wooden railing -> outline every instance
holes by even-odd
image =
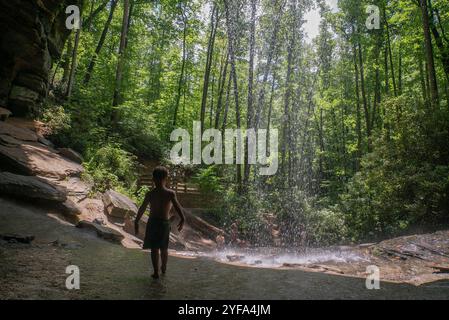
[[[185,175],[180,168],[170,168],[169,187],[175,191],[178,195],[178,198],[182,206],[186,208],[211,208],[215,202],[210,195],[202,194],[197,184],[190,182],[190,178]],[[148,165],[144,166],[142,164],[142,169],[137,183],[139,188],[143,186],[147,186],[151,189],[154,188],[154,183],[152,177],[152,167]]]
[[[192,193],[199,194],[200,192],[198,185],[197,185],[193,183],[185,182],[180,182],[176,181],[174,182],[169,182],[169,187],[177,192],[188,193]],[[151,176],[143,175],[145,176],[140,177],[138,181],[138,187],[147,186],[151,188],[155,187],[154,186],[154,183]]]

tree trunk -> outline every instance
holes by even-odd
[[[249,54],[248,82],[247,112],[247,128],[253,128],[254,117],[253,112],[254,107],[253,104],[253,93],[254,71],[255,42],[256,15],[257,7],[257,0],[251,0],[251,15],[250,26],[249,47],[250,45]],[[249,180],[250,172],[250,165],[248,160],[249,138],[247,137],[245,145],[245,155],[244,178],[244,185],[246,186]]]
[[[118,0],[113,0],[111,4],[111,6],[108,18],[106,22],[101,35],[93,56],[92,57],[87,69],[83,82],[85,86],[89,83],[96,61],[103,46],[112,20],[117,3]]]
[[[272,61],[275,55],[277,44],[278,35],[280,27],[280,23],[284,12],[284,6],[286,1],[283,1],[280,7],[277,15],[275,18],[273,30],[272,35],[270,42],[267,56],[267,60],[266,64],[264,68],[263,77],[258,94],[257,106],[255,118],[255,129],[258,129],[260,125],[260,120],[264,104],[265,96],[265,86],[268,81],[268,78],[271,68]],[[276,1],[277,6],[278,1]]]
[[[231,71],[231,75],[233,82],[233,87],[235,103],[236,123],[237,129],[241,129],[241,121],[239,101],[238,81],[236,69],[235,53],[234,48],[235,43],[234,40],[235,31],[233,27],[234,23],[231,21],[231,15],[229,6],[228,2],[229,0],[224,1],[226,17],[227,29],[228,36],[230,57]],[[237,163],[237,185],[239,190],[241,190],[242,184],[242,165]],[[233,11],[232,16],[236,16]]]
[[[287,49],[288,54],[287,59],[287,68],[285,84],[286,85],[286,89],[284,97],[283,127],[283,139],[282,148],[281,169],[281,173],[285,178],[286,172],[286,158],[288,142],[290,134],[290,101],[292,93],[292,81],[291,81],[293,69],[294,49],[296,45],[296,34],[292,33],[290,36],[289,43]],[[292,6],[291,12],[295,13],[296,9]],[[295,26],[296,24],[296,20],[293,24]]]
[[[435,68],[432,43],[431,38],[430,25],[427,4],[427,0],[419,0],[422,15],[422,19],[425,48],[426,58],[428,73],[430,88],[431,105],[434,109],[438,106],[439,102],[439,96],[438,91],[437,80]]]
[[[445,44],[441,35],[440,34],[434,21],[434,19],[430,19],[430,25],[432,33],[434,37],[435,42],[439,50],[440,54],[440,60],[443,66],[443,68],[445,75],[445,80],[449,82],[449,46],[445,45]],[[433,11],[431,0],[429,0],[429,10],[431,14],[431,18],[434,14],[434,9]],[[444,30],[440,23],[441,29],[444,37]],[[439,14],[435,13],[438,19],[439,22],[440,20]],[[448,39],[445,40],[448,41]]]
[[[421,49],[418,53],[418,60],[420,75],[420,79],[422,94],[424,103],[427,107],[428,102],[429,104],[428,90],[426,86],[426,78],[423,66],[423,61]]]
[[[384,52],[384,61],[385,79],[385,94],[388,94],[389,92],[389,78],[388,61],[388,45],[386,42]]]
[[[267,129],[266,146],[270,145],[269,144],[269,140],[271,125],[271,121],[273,105],[274,96],[275,88],[275,84],[276,76],[277,75],[273,74],[271,89],[269,106],[267,118]]]
[[[399,54],[398,71],[398,92],[400,96],[402,93],[402,58],[401,45],[399,45]]]
[[[127,15],[129,16],[127,24],[127,35],[125,39],[125,50],[127,49],[129,40],[129,37],[128,37],[131,26],[131,23],[133,15],[134,8],[135,2],[137,0],[130,0],[129,14]]]
[[[227,125],[227,118],[229,109],[230,99],[230,95],[232,83],[232,76],[230,73],[226,89],[225,108],[223,116],[222,129],[222,131],[224,131]]]
[[[212,62],[216,32],[218,25],[218,6],[214,5],[211,15],[211,19],[210,28],[211,28],[210,33],[208,44],[207,53],[206,64],[204,76],[202,96],[200,120],[201,124],[201,133],[203,130],[205,121],[205,117],[207,100],[209,84],[209,80],[211,71]]]
[[[353,46],[353,58],[354,68],[355,80],[356,102],[356,120],[357,142],[357,150],[356,167],[356,171],[359,171],[360,167],[360,162],[362,150],[362,144],[361,121],[361,104],[360,100],[359,77],[359,73],[357,61],[357,49],[355,43]]]
[[[105,1],[99,5],[99,7],[93,11],[91,11],[90,15],[84,20],[83,27],[87,27],[87,30],[90,32],[93,19],[103,10],[105,9],[110,0],[107,0]],[[92,7],[94,5],[93,1],[92,3]],[[112,0],[115,2],[117,1]],[[113,5],[112,3],[111,6]]]
[[[72,94],[73,86],[75,79],[76,70],[77,66],[77,57],[80,38],[81,30],[83,29],[79,28],[76,32],[74,48],[73,49],[71,65],[70,73],[65,96],[66,96],[66,99],[70,99]]]
[[[222,108],[223,94],[226,87],[227,80],[227,76],[228,72],[227,73],[229,62],[229,51],[227,48],[226,53],[226,55],[225,62],[221,78],[218,96],[216,112],[215,119],[215,123],[214,128],[217,129],[219,128],[219,122]]]
[[[183,32],[182,55],[182,61],[180,74],[178,84],[177,94],[176,98],[175,105],[173,120],[173,127],[176,127],[179,107],[182,91],[183,87],[185,84],[185,74],[184,76],[187,56],[186,42],[187,34],[187,17],[185,16],[185,12],[183,12],[183,23],[184,27]]]
[[[362,45],[361,47],[360,39],[358,39],[358,52],[359,60],[360,76],[360,80],[362,96],[363,105],[365,117],[366,126],[367,142],[368,152],[371,152],[372,147],[371,144],[371,127],[370,114],[368,105],[367,100],[365,86],[365,80],[364,71],[363,58]]]
[[[383,13],[385,25],[386,25],[387,43],[389,56],[390,62],[390,66],[392,81],[393,85],[394,95],[397,96],[397,89],[395,75],[393,60],[392,50],[391,46],[390,31],[388,20],[386,14],[386,8],[384,7]]]
[[[376,114],[381,103],[381,93],[380,72],[380,68],[379,59],[381,47],[381,40],[380,33],[376,44],[375,53],[375,81],[374,96],[373,107],[371,115],[371,120],[370,118],[371,123],[370,127],[373,128],[374,126],[377,114]]]
[[[69,81],[71,65],[71,57],[73,54],[73,41],[71,35],[67,41],[67,47],[62,66],[63,70],[62,85],[63,87],[67,85]]]
[[[122,83],[124,62],[125,54],[126,40],[128,32],[128,25],[130,10],[130,0],[124,0],[124,9],[122,25],[121,38],[118,59],[117,67],[116,72],[116,78],[114,92],[113,102],[112,119],[113,123],[116,123],[118,119],[118,111],[116,107],[122,102],[121,91],[121,87]]]

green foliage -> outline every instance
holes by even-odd
[[[138,101],[133,103],[128,103],[120,106],[120,118],[121,120],[116,131],[123,145],[125,145],[128,151],[136,155],[150,159],[159,160],[166,152],[166,147],[160,139],[159,140],[158,128],[148,106],[141,104]]]
[[[207,166],[209,167],[201,168],[198,173],[194,176],[193,181],[198,184],[201,192],[207,194],[220,194],[223,190],[223,189],[217,166]]]
[[[311,44],[303,39],[304,15],[315,1],[281,2],[263,0],[258,2],[254,59],[249,59],[251,23],[246,5],[229,2],[229,27],[222,1],[135,1],[125,51],[119,105],[112,108],[124,2],[119,1],[104,44],[95,60],[90,82],[85,84],[84,79],[111,7],[106,7],[81,34],[73,95],[64,106],[48,106],[41,117],[52,128],[52,139],[57,145],[68,146],[82,153],[87,160],[86,179],[91,179],[99,192],[112,187],[141,202],[147,189],[136,190],[136,159],[166,161],[170,135],[175,126],[191,130],[193,121],[200,119],[201,106],[205,104],[204,129],[215,127],[215,121],[225,128],[245,127],[249,109],[251,60],[255,63],[252,85],[253,107],[260,108],[260,128],[276,128],[280,134],[280,169],[275,177],[260,177],[252,169],[247,186],[236,179],[238,166],[201,166],[193,179],[205,195],[218,197],[216,220],[227,228],[237,220],[245,238],[260,243],[269,240],[264,214],[274,215],[282,227],[282,235],[289,244],[301,243],[305,238],[309,245],[321,245],[396,234],[414,225],[447,221],[449,204],[449,124],[447,77],[442,59],[448,46],[445,36],[449,27],[449,5],[447,0],[432,0],[436,30],[441,33],[442,43],[434,42],[436,76],[440,94],[440,106],[429,107],[429,79],[423,43],[421,7],[407,0],[381,1],[338,0],[338,13],[330,9],[323,0],[316,3],[321,15],[320,34]],[[382,30],[366,30],[366,5],[377,3],[381,10]],[[54,95],[60,95],[65,86],[63,67],[56,70]],[[209,23],[211,10],[214,4],[218,5],[220,18],[215,31]],[[210,67],[209,85],[203,102],[203,93],[206,66]],[[230,40],[236,57],[232,64],[226,65]],[[214,34],[212,61],[207,65],[207,54]],[[236,88],[229,75],[235,69]],[[73,52],[65,52],[69,60]]]
[[[348,239],[348,227],[346,223],[345,215],[335,207],[330,207],[321,209],[315,208],[309,211],[309,214],[307,218],[307,240],[309,245],[322,246],[331,245],[339,243],[345,243]]]
[[[71,119],[69,114],[65,112],[64,107],[59,105],[48,105],[44,110],[40,118],[46,125],[50,129],[51,134],[55,135],[63,131],[67,131],[71,129]]]
[[[147,186],[142,186],[142,187],[138,189],[135,196],[133,197],[136,203],[138,204],[142,204],[146,195],[150,190],[151,189]]]
[[[221,207],[217,214],[216,220],[226,229],[229,229],[233,222],[237,222],[242,236],[245,239],[260,244],[264,242],[264,225],[261,214],[263,206],[262,199],[255,190],[247,190],[245,194],[241,193],[234,189],[228,189],[220,194],[220,199]]]
[[[119,147],[119,145],[109,144],[98,149],[87,152],[88,160],[86,167],[88,173],[95,184],[95,190],[103,192],[111,188],[117,189],[118,191],[131,190],[135,189],[136,179],[137,179],[135,157],[124,150]]]
[[[393,235],[413,225],[426,223],[431,224],[443,223],[448,221],[449,169],[448,161],[449,143],[449,137],[447,129],[447,112],[437,111],[432,115],[422,106],[416,105],[414,98],[402,97],[385,101],[385,106],[390,115],[389,129],[385,129],[375,142],[375,150],[365,156],[362,162],[362,170],[354,176],[348,184],[348,191],[341,196],[342,209],[346,216],[347,225],[353,238],[366,238],[382,235]]]

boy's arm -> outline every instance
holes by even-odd
[[[141,206],[138,211],[135,221],[135,235],[138,235],[139,227],[139,222],[141,218],[145,212],[150,202],[150,193],[148,192],[145,196],[144,200]]]
[[[178,225],[178,231],[181,231],[183,228],[185,221],[185,217],[182,206],[180,204],[177,198],[176,194],[177,193],[173,191],[172,196],[172,202],[180,218],[180,222]]]

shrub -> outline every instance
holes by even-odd
[[[63,106],[57,105],[48,105],[44,110],[41,115],[40,120],[45,123],[50,132],[47,133],[54,135],[59,133],[62,131],[71,129],[71,119],[69,114],[65,111]]]
[[[120,120],[115,129],[115,133],[119,138],[124,148],[131,153],[150,159],[160,160],[163,156],[167,148],[165,144],[159,139],[159,131],[154,119],[148,106],[137,102],[133,103],[129,102],[121,106],[120,107]]]
[[[420,105],[416,106],[415,100],[403,96],[385,101],[385,107],[391,121],[373,143],[374,148],[373,152],[363,157],[361,171],[355,175],[347,185],[347,191],[341,195],[341,209],[345,214],[347,227],[353,239],[370,239],[400,234],[413,225],[432,224],[441,223],[448,220],[449,188],[449,166],[448,162],[449,138],[447,127],[447,112],[435,110],[431,113]]]
[[[223,190],[221,183],[221,179],[218,174],[217,170],[217,166],[207,166],[209,167],[199,169],[199,172],[194,176],[193,181],[198,184],[201,192],[207,194],[212,194],[221,193]]]
[[[118,144],[109,144],[96,150],[89,150],[88,155],[88,161],[86,164],[86,169],[94,182],[96,190],[102,192],[108,189],[113,188],[124,190],[135,190],[137,177],[136,170],[135,156],[122,149]]]

